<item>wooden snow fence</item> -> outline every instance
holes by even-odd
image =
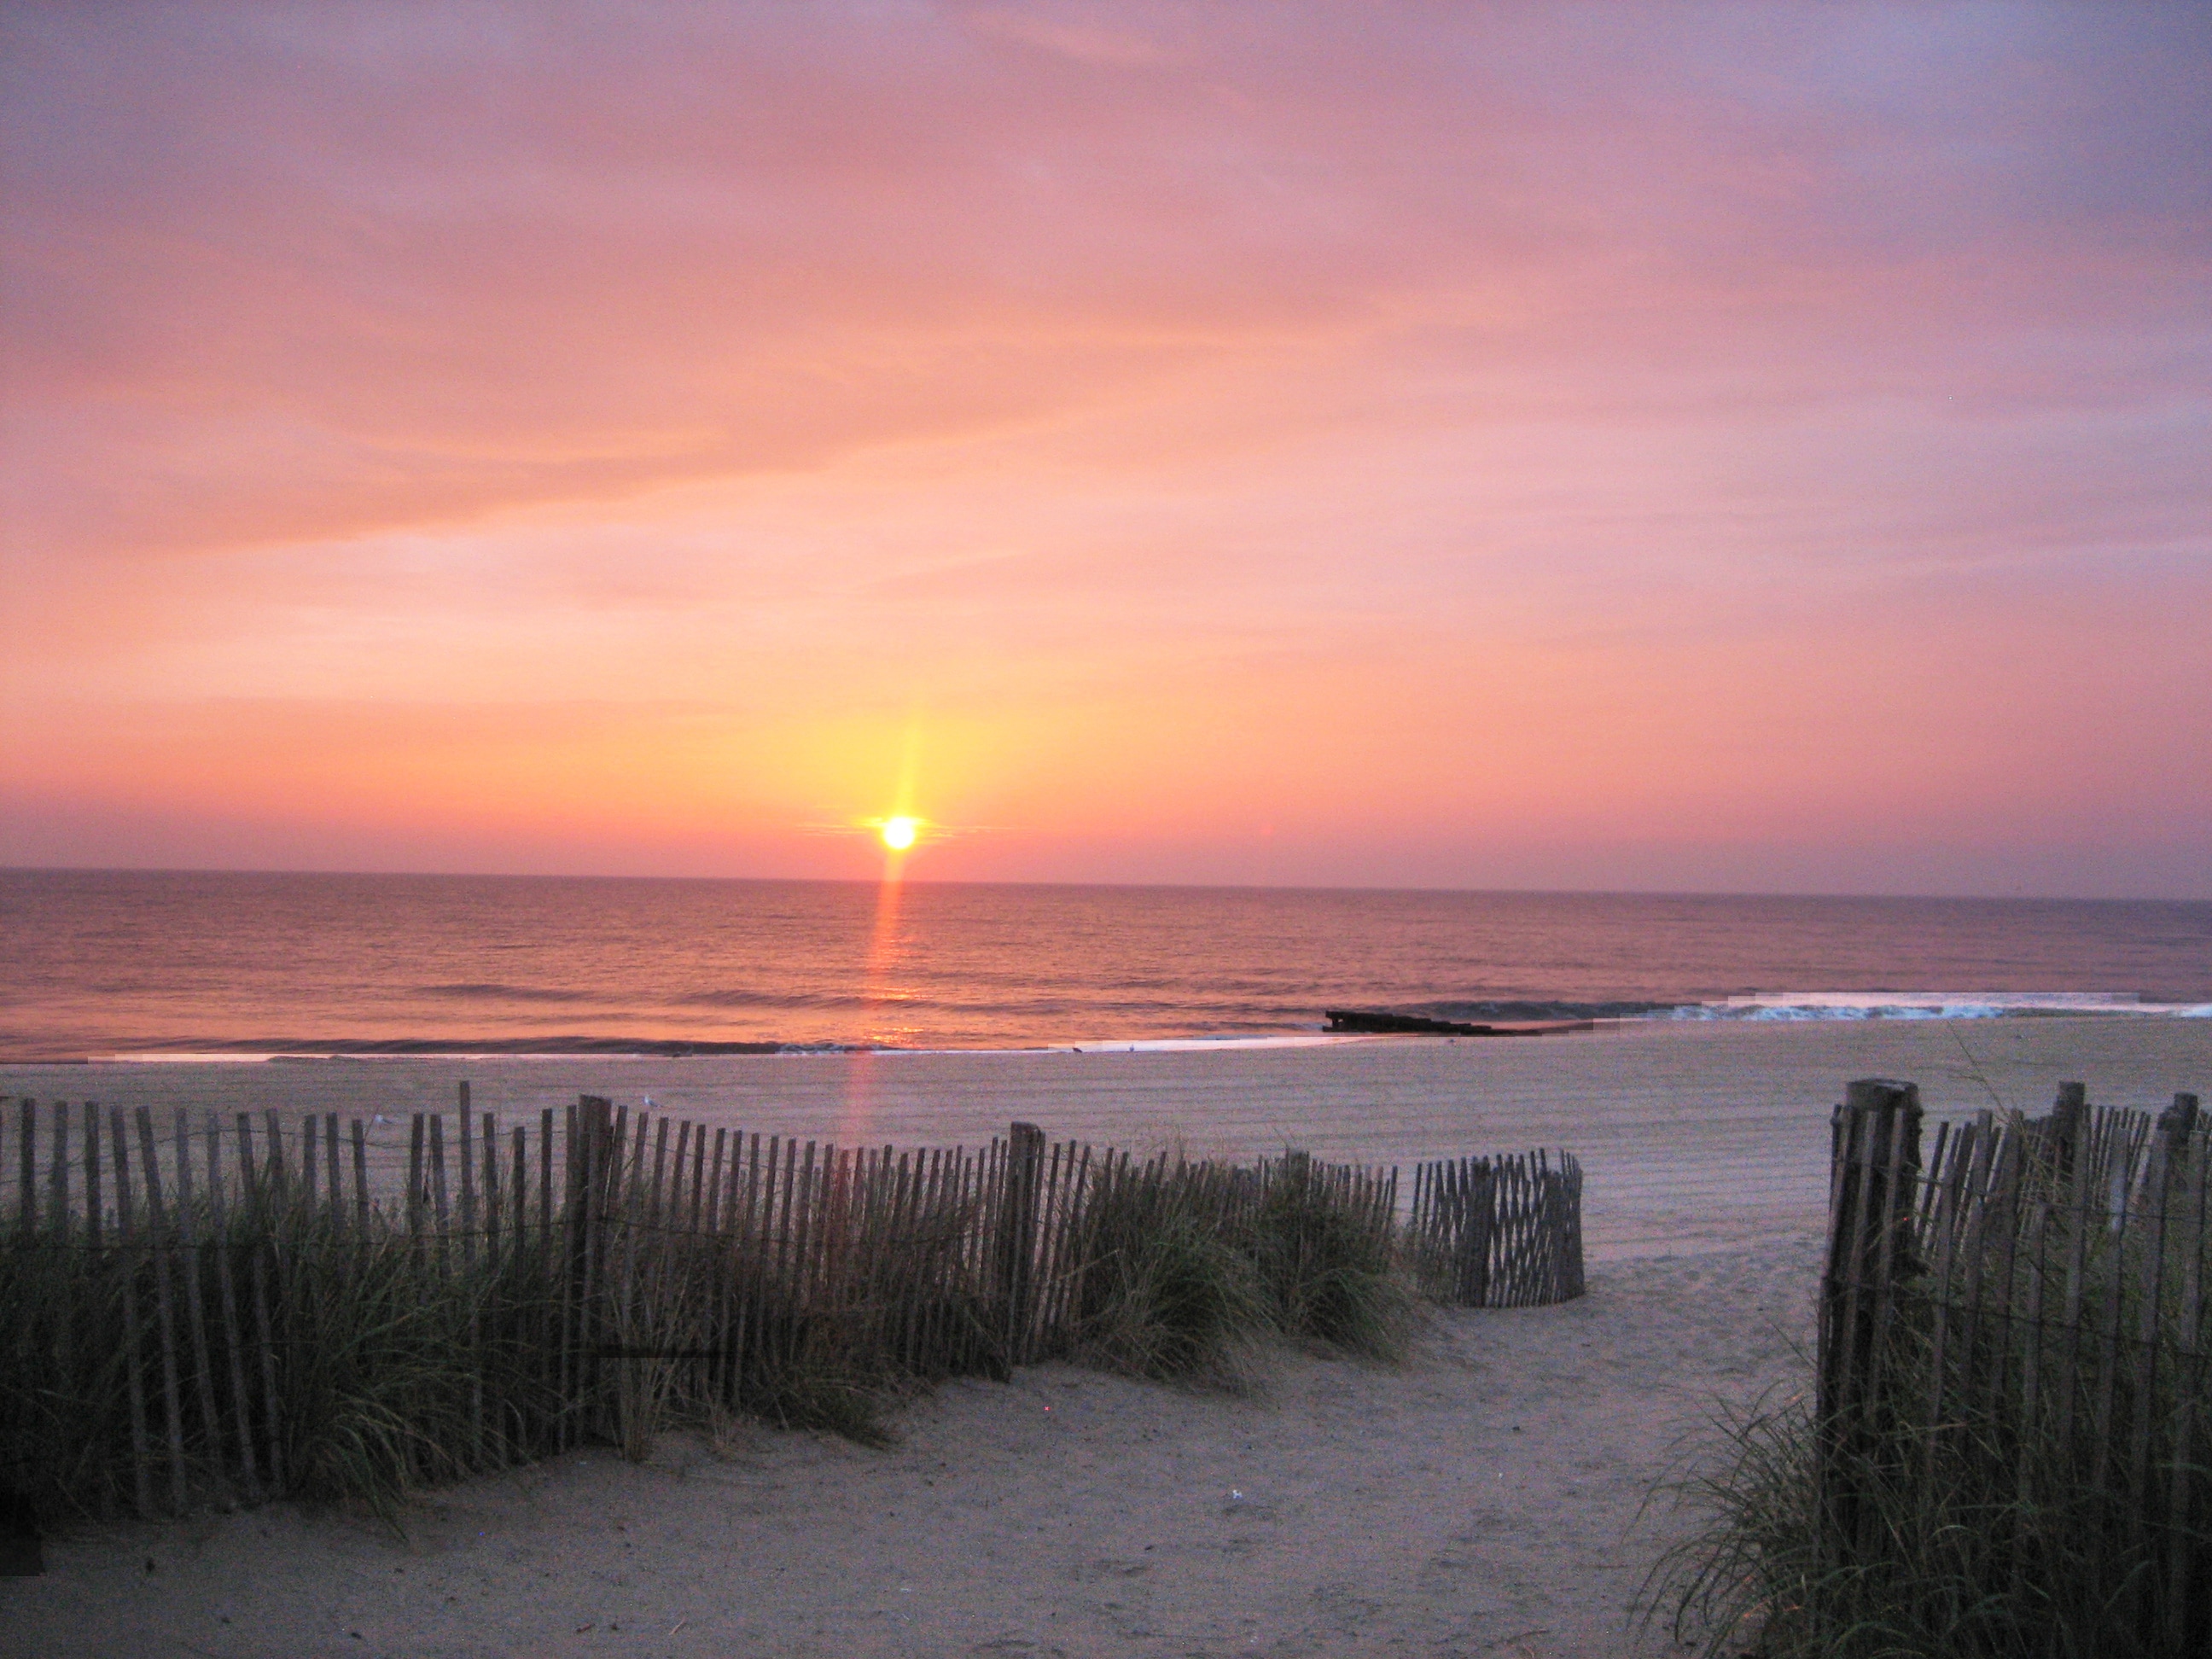
[[[473,1109],[463,1084],[459,1112],[389,1119],[173,1113],[18,1100],[0,1115],[0,1488],[82,1514],[173,1513],[331,1488],[326,1428],[336,1401],[384,1435],[401,1485],[497,1468],[596,1440],[635,1449],[671,1416],[727,1410],[791,1421],[796,1390],[985,1375],[1074,1351],[1112,1200],[1168,1174],[1225,1228],[1249,1221],[1274,1193],[1325,1206],[1409,1258],[1425,1285],[1481,1257],[1480,1306],[1580,1293],[1579,1174],[1571,1159],[1476,1159],[1421,1167],[1411,1221],[1399,1218],[1397,1170],[1326,1164],[1297,1153],[1247,1165],[1152,1158],[1049,1139],[1028,1123],[978,1148],[848,1147],[702,1125],[590,1097],[513,1124]],[[1470,1200],[1476,1170],[1487,1170],[1488,1208]]]
[[[1553,1304],[1581,1297],[1585,1290],[1581,1221],[1582,1170],[1572,1153],[1538,1151],[1522,1156],[1473,1157],[1417,1165],[1410,1216],[1406,1227],[1406,1251],[1425,1295],[1447,1304],[1471,1307],[1516,1307]]]
[[[1990,1113],[1939,1126],[1925,1148],[1917,1090],[1910,1082],[1855,1081],[1833,1120],[1831,1233],[1821,1291],[1816,1413],[1824,1543],[1838,1566],[1856,1571],[1883,1560],[1885,1505],[1938,1492],[2008,1532],[2015,1589],[2043,1582],[2038,1563],[2049,1550],[2100,1552],[2096,1577],[2112,1589],[2109,1618],[2133,1651],[2212,1653],[2212,1367],[2208,1367],[2208,1164],[2212,1139],[2194,1095],[2180,1094],[2163,1114],[2089,1107],[2081,1085],[2063,1085],[2049,1118]]]

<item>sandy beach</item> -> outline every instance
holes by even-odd
[[[1622,1024],[1559,1037],[1458,1040],[1386,1038],[1312,1047],[1157,1052],[897,1053],[621,1060],[424,1060],[0,1066],[0,1094],[132,1107],[336,1111],[352,1117],[453,1109],[458,1081],[470,1079],[475,1107],[513,1120],[592,1092],[710,1125],[859,1145],[973,1145],[1028,1120],[1054,1138],[1146,1150],[1179,1141],[1195,1153],[1249,1158],[1297,1146],[1328,1159],[1383,1164],[1550,1146],[1573,1150],[1587,1170],[1586,1237],[1593,1260],[1655,1255],[1790,1236],[1818,1224],[1826,1200],[1827,1116],[1850,1078],[1883,1075],[1915,1080],[1932,1115],[1955,1115],[1998,1107],[2047,1111],[2058,1080],[2084,1079],[2098,1103],[2154,1108],[2212,1079],[2212,1020],[2055,1018],[1978,1021]],[[404,1152],[404,1122],[372,1131],[389,1158]]]
[[[886,1453],[746,1427],[717,1447],[673,1436],[643,1468],[593,1451],[425,1497],[403,1543],[362,1519],[286,1506],[179,1524],[86,1529],[51,1544],[46,1577],[0,1583],[0,1650],[26,1654],[380,1655],[1496,1654],[1606,1656],[1667,1650],[1626,1620],[1637,1585],[1686,1517],[1638,1510],[1715,1405],[1794,1384],[1818,1266],[1829,1108],[1853,1075],[1911,1078],[1936,1115],[2047,1105],[2057,1080],[2082,1078],[2099,1103],[2151,1108],[2212,1083],[2212,1021],[2025,1019],[1953,1026],[1923,1023],[1637,1028],[1534,1041],[1407,1041],[1224,1053],[777,1057],[752,1060],[11,1068],[0,1090],[40,1098],[397,1112],[444,1104],[464,1074],[483,1108],[514,1114],[589,1091],[757,1130],[910,1144],[981,1138],[1017,1116],[1086,1140],[1249,1154],[1291,1143],[1372,1163],[1540,1145],[1566,1146],[1586,1164],[1591,1294],[1557,1309],[1444,1312],[1402,1370],[1279,1355],[1262,1398],[1196,1395],[1051,1365],[942,1389],[902,1413],[901,1444]]]

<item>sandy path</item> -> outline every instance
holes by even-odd
[[[363,1522],[284,1507],[181,1526],[118,1528],[54,1547],[47,1578],[0,1583],[0,1634],[9,1652],[54,1656],[929,1655],[1612,1655],[1664,1650],[1626,1626],[1626,1606],[1676,1521],[1666,1515],[1628,1530],[1682,1429],[1716,1393],[1739,1399],[1792,1373],[1789,1341],[1806,1331],[1817,1249],[1809,1240],[1601,1268],[1587,1300],[1553,1310],[1444,1315],[1413,1364],[1395,1371],[1289,1355],[1275,1364],[1265,1401],[1199,1396],[1052,1365],[1023,1372],[1012,1386],[961,1382],[910,1410],[901,1447],[878,1454],[811,1437],[748,1431],[725,1457],[673,1437],[645,1468],[595,1452],[437,1495],[404,1547]]]

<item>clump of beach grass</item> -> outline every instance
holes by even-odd
[[[884,1449],[898,1439],[890,1420],[895,1407],[911,1392],[914,1384],[871,1354],[855,1352],[830,1329],[818,1328],[799,1334],[790,1350],[772,1363],[754,1367],[736,1395],[741,1411],[780,1429],[824,1432],[870,1449]]]
[[[1250,1224],[1250,1253],[1275,1328],[1288,1338],[1362,1358],[1389,1363],[1401,1362],[1418,1321],[1417,1304],[1408,1275],[1398,1261],[1389,1217],[1379,1217],[1355,1200],[1347,1185],[1305,1152],[1293,1150],[1265,1168],[1263,1194]]]
[[[1267,1305],[1248,1252],[1239,1248],[1231,1212],[1197,1167],[1159,1162],[1108,1173],[1087,1196],[1079,1230],[1080,1284],[1077,1296],[1073,1358],[1100,1369],[1152,1380],[1247,1390],[1253,1385],[1250,1344],[1267,1322]]]
[[[1417,1321],[1415,1297],[1396,1256],[1390,1218],[1362,1204],[1340,1175],[1295,1150],[1253,1169],[1163,1158],[1111,1172],[1088,1196],[1079,1234],[1082,1267],[1075,1358],[1102,1368],[1158,1380],[1245,1390],[1257,1386],[1255,1346],[1276,1337],[1332,1352],[1388,1362],[1401,1360]]]
[[[543,1275],[535,1262],[461,1255],[455,1244],[413,1237],[391,1225],[344,1228],[327,1212],[289,1206],[266,1218],[240,1217],[232,1226],[249,1252],[257,1227],[272,1227],[276,1245],[270,1276],[271,1339],[283,1411],[277,1426],[285,1487],[299,1496],[362,1504],[393,1523],[407,1493],[475,1473],[504,1467],[537,1455],[555,1411],[555,1397],[522,1327],[546,1307]]]
[[[1649,1605],[1678,1640],[1708,1656],[1757,1655],[1759,1659],[2004,1659],[2031,1654],[2063,1659],[2144,1659],[2172,1650],[2139,1633],[2136,1598],[2148,1595],[2147,1556],[2127,1543],[2128,1523],[2079,1488],[2043,1500],[1956,1481],[1948,1467],[1931,1480],[1897,1480],[1899,1465],[1925,1456],[1924,1431],[1903,1433],[1878,1455],[1847,1457],[1827,1467],[1827,1479],[1852,1485],[1870,1509],[1862,1518],[1873,1548],[1837,1548],[1824,1515],[1814,1424],[1804,1401],[1798,1399],[1739,1415],[1723,1425],[1723,1455],[1717,1468],[1679,1485],[1677,1494],[1710,1516],[1709,1525],[1662,1560]],[[2002,1448],[1983,1429],[1954,1425],[1938,1463],[1949,1464],[1963,1431],[1976,1460],[2039,1455],[2034,1448]]]

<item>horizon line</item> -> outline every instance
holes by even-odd
[[[2122,897],[2040,893],[1992,894],[1853,890],[1807,891],[1651,888],[1468,887],[1415,884],[1130,881],[937,879],[906,874],[900,882],[903,887],[1070,888],[1097,890],[1444,894],[1492,896],[1614,898],[1850,900],[1900,902],[2109,905],[2142,904],[2212,907],[2212,898],[2146,895]],[[52,874],[277,877],[534,882],[636,882],[830,885],[869,888],[881,886],[881,879],[860,877],[757,876],[448,870],[444,871],[130,865],[0,865],[0,876]]]

